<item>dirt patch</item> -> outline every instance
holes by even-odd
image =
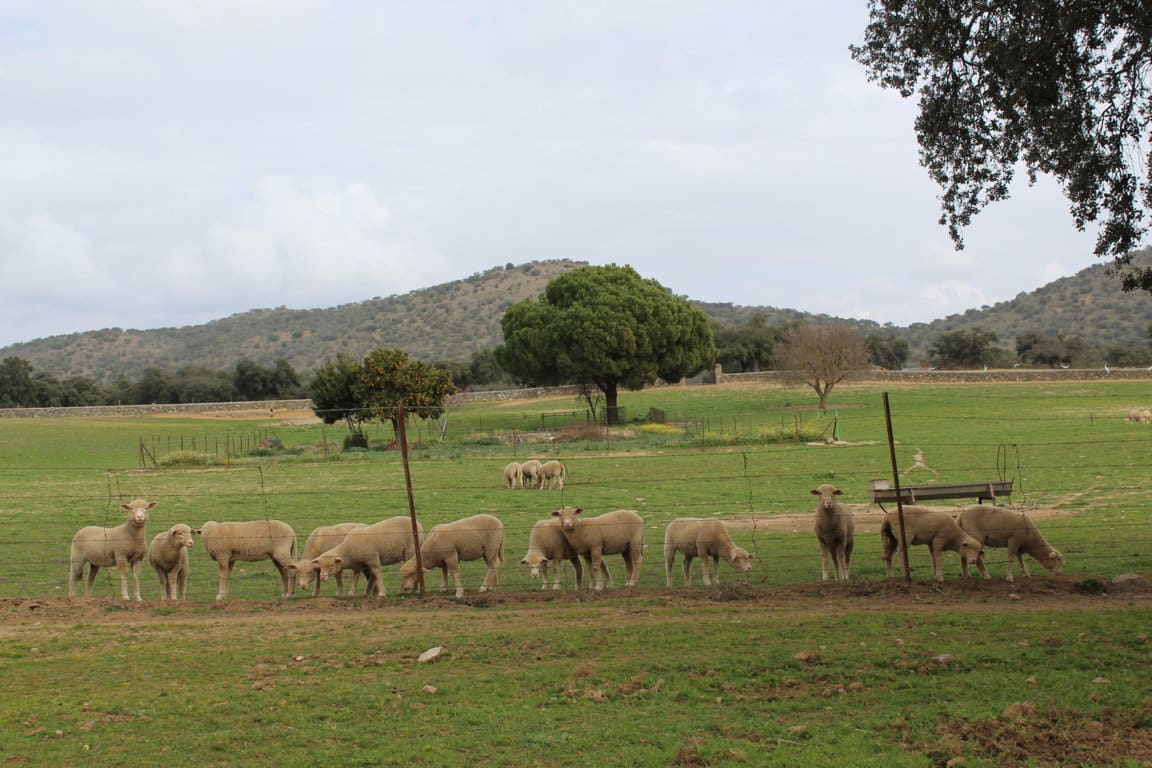
[[[810,511],[795,513],[782,513],[744,514],[724,518],[725,524],[732,528],[794,533],[811,532],[814,513]],[[879,532],[885,513],[878,505],[860,504],[845,504],[844,506],[853,512],[856,534]],[[1026,508],[1027,515],[1034,521],[1042,521],[1056,518],[1073,516],[1073,512],[1048,506]],[[954,512],[958,507],[950,506],[932,507],[928,505],[917,505]],[[895,505],[891,505],[890,511],[895,509]]]

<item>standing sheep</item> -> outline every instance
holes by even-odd
[[[523,474],[521,468],[521,464],[517,462],[510,462],[505,467],[503,471],[504,487],[507,489],[523,488]]]
[[[307,590],[311,584],[313,597],[318,596],[321,583],[319,577],[319,565],[314,561],[320,554],[342,542],[349,533],[367,527],[364,523],[352,522],[317,527],[308,535],[300,559],[294,563],[295,584],[298,589]],[[338,596],[345,595],[342,571],[335,572]],[[353,570],[351,586],[346,594],[352,595],[356,592],[360,571]]]
[[[944,550],[957,551],[963,562],[976,562],[983,548],[980,542],[963,531],[947,511],[915,506],[903,506],[903,512],[908,546],[923,544],[927,545],[933,560],[933,570],[936,581],[943,581],[941,557]],[[881,526],[882,547],[888,578],[893,576],[892,558],[901,553],[899,516],[896,509],[886,513]]]
[[[541,461],[534,459],[530,459],[520,465],[522,478],[522,483],[521,487],[525,489],[539,487],[540,479]]]
[[[602,591],[603,587],[600,571],[603,554],[621,554],[625,563],[627,574],[626,587],[634,587],[638,580],[643,554],[644,521],[635,510],[618,510],[590,518],[578,519],[583,510],[579,508],[564,507],[551,513],[560,519],[562,530],[570,546],[577,554],[589,556],[596,591]]]
[[[189,559],[187,550],[194,546],[193,532],[189,525],[179,523],[154,537],[148,550],[148,558],[160,581],[162,600],[178,599],[182,600],[186,599],[187,580],[189,571]]]
[[[822,484],[809,492],[818,497],[814,526],[814,530],[821,553],[822,561],[822,579],[826,582],[829,578],[829,565],[831,560],[836,580],[849,580],[850,560],[854,545],[854,520],[852,512],[838,502],[835,497],[843,494],[841,490],[830,484]]]
[[[746,573],[752,570],[751,554],[735,544],[723,523],[715,519],[680,518],[670,522],[666,529],[664,543],[664,554],[667,586],[672,587],[672,570],[677,553],[683,553],[683,574],[685,587],[691,585],[690,567],[693,558],[700,557],[702,564],[704,586],[719,585],[719,560],[724,558],[737,572]],[[709,559],[711,557],[714,575],[710,582]]]
[[[1029,517],[1022,512],[990,505],[974,505],[962,509],[958,517],[958,524],[967,533],[987,547],[1006,547],[1008,551],[1006,581],[1013,582],[1013,561],[1018,561],[1025,577],[1031,576],[1023,559],[1023,553],[1028,554],[1058,576],[1062,571],[1063,558],[1060,552],[1050,545]],[[985,579],[990,578],[981,552],[976,561],[976,565]],[[968,575],[968,562],[961,562],[964,575]]]
[[[282,580],[281,599],[290,598],[294,590],[293,568],[297,550],[297,539],[294,531],[288,524],[278,520],[263,520],[239,522],[206,521],[198,532],[210,558],[217,563],[219,576],[218,601],[227,600],[229,592],[229,579],[236,561],[258,561],[268,559],[272,561]]]
[[[69,597],[75,597],[77,584],[82,581],[85,563],[90,565],[85,594],[92,597],[93,585],[100,567],[117,566],[120,575],[122,600],[129,601],[128,574],[130,569],[134,584],[134,597],[138,602],[142,600],[139,581],[139,568],[147,552],[145,530],[149,510],[157,507],[157,503],[138,499],[120,506],[127,513],[125,522],[115,527],[86,526],[75,533],[71,541],[70,554]]]
[[[575,589],[580,590],[583,579],[583,570],[580,558],[568,543],[558,519],[550,517],[535,523],[531,529],[528,550],[520,564],[528,567],[531,579],[542,579],[541,589],[548,589],[548,568],[551,563],[554,576],[553,590],[560,590],[560,560],[567,560],[572,563],[575,575]],[[611,577],[606,564],[601,560],[601,569],[606,580],[611,584]],[[591,588],[591,574],[588,584]]]
[[[564,466],[560,461],[554,460],[541,464],[539,472],[538,484],[540,489],[544,489],[553,488],[559,490],[563,490],[566,474],[566,470]]]
[[[368,593],[374,593],[381,598],[386,596],[381,569],[383,565],[401,563],[414,556],[417,544],[413,541],[412,520],[405,516],[395,516],[352,531],[339,543],[318,555],[313,561],[319,573],[318,581],[322,582],[348,568],[356,572],[368,570]],[[423,538],[423,528],[417,522],[417,535]]]
[[[484,559],[488,569],[479,591],[485,591],[498,585],[498,570],[503,563],[504,551],[504,526],[497,517],[486,514],[480,514],[432,527],[420,548],[421,561],[426,571],[439,567],[442,573],[442,585],[446,585],[448,573],[453,576],[457,598],[465,597],[459,567],[460,562]],[[400,569],[403,591],[414,589],[416,582],[416,558],[412,556],[404,562]]]

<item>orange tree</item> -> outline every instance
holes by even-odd
[[[457,391],[449,371],[423,361],[410,361],[408,354],[398,349],[378,349],[368,354],[363,360],[356,390],[369,417],[389,420],[398,439],[398,410],[402,405],[407,413],[426,419],[440,418],[444,409],[444,398]]]

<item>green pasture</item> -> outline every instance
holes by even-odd
[[[957,559],[945,560],[946,591],[935,588],[926,552],[912,549],[913,585],[886,582],[876,533],[859,534],[850,585],[819,585],[820,563],[809,523],[772,524],[812,510],[811,487],[830,481],[865,518],[878,510],[868,503],[867,481],[893,477],[880,385],[853,384],[835,390],[832,411],[817,413],[808,392],[765,385],[660,388],[622,395],[628,422],[608,433],[583,421],[576,398],[480,403],[449,410],[443,441],[435,425],[414,422],[410,431],[412,500],[424,527],[484,511],[501,517],[507,530],[501,594],[535,589],[518,564],[532,523],[564,503],[595,512],[636,508],[649,526],[640,588],[593,595],[567,591],[507,602],[478,595],[481,567],[465,567],[466,600],[431,595],[399,595],[395,566],[385,571],[385,599],[306,597],[277,602],[278,580],[269,563],[238,563],[228,606],[215,606],[216,570],[200,547],[193,550],[188,603],[161,604],[155,575],[141,571],[146,604],[122,606],[114,568],[101,570],[92,612],[62,622],[50,617],[66,587],[69,539],[81,525],[117,525],[120,503],[140,497],[156,501],[149,537],[175,522],[277,518],[291,523],[302,541],[316,525],[409,513],[403,464],[396,450],[341,451],[342,425],[295,424],[279,418],[61,418],[0,421],[0,674],[9,693],[0,704],[0,752],[7,765],[225,765],[606,766],[941,766],[960,756],[966,766],[1057,765],[1027,751],[1037,733],[1068,750],[1061,766],[1149,765],[1151,615],[1144,593],[1109,588],[1115,574],[1150,572],[1150,426],[1125,422],[1129,408],[1152,406],[1152,381],[888,387],[897,466],[903,485],[1012,480],[1016,491],[1006,503],[1051,513],[1039,526],[1066,558],[1067,607],[1040,600],[1049,576],[1033,561],[1031,585],[1016,592],[1001,579],[960,585]],[[665,523],[683,515],[733,520],[733,537],[757,555],[753,573],[739,577],[722,565],[722,589],[691,588],[665,589],[661,547]],[[570,473],[564,492],[502,489],[503,464],[532,457],[563,459]],[[418,653],[439,644],[447,650],[436,664],[417,664]],[[987,610],[954,607],[957,587]],[[785,589],[808,589],[808,601],[773,599]],[[388,426],[371,427],[374,446],[392,440]],[[1001,575],[1004,555],[992,552],[989,568]],[[608,563],[621,583],[622,564]]]

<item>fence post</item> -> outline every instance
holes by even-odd
[[[882,395],[888,438],[893,480],[896,496],[897,511],[900,531],[900,543],[902,554],[902,562],[906,582],[910,581],[910,569],[901,490],[899,480],[899,472],[896,458],[892,425],[889,406],[888,392],[884,391]]]
[[[413,539],[415,543],[416,576],[418,593],[422,595],[425,593],[421,545],[414,501],[410,470],[408,444],[406,434],[406,414],[403,405],[397,407],[397,428],[404,471]]]

